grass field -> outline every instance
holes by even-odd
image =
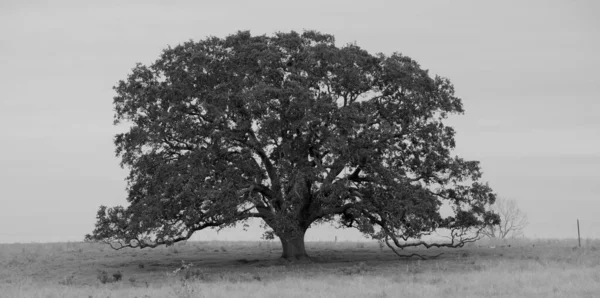
[[[417,250],[424,255],[445,254],[430,260],[400,259],[387,248],[381,248],[377,242],[307,242],[307,250],[313,259],[312,263],[289,263],[278,260],[281,251],[278,242],[191,242],[153,249],[115,251],[104,245],[88,243],[24,244],[0,244],[0,297],[253,297],[600,297],[600,240],[583,240],[581,248],[575,248],[575,241],[557,240],[521,240],[505,243],[480,242],[460,249],[443,249]]]

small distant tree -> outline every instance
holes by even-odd
[[[495,203],[490,209],[500,216],[500,223],[488,225],[482,232],[482,234],[490,238],[500,238],[515,237],[523,235],[523,230],[528,224],[527,215],[518,208],[516,201],[512,199],[498,198]]]
[[[314,225],[333,221],[344,227],[356,228],[367,236],[401,248],[420,245],[458,247],[478,239],[480,229],[498,222],[498,216],[486,208],[496,199],[488,183],[482,183],[479,162],[466,160],[453,155],[455,130],[443,122],[450,115],[463,113],[462,103],[449,80],[438,76],[433,77],[415,61],[398,53],[372,55],[354,44],[337,48],[333,36],[307,30],[303,33],[278,33],[273,36],[253,36],[248,32],[239,32],[223,39],[215,37],[166,49],[157,61],[149,66],[138,64],[127,78],[117,84],[114,100],[115,122],[131,125],[129,131],[115,136],[116,151],[122,166],[129,169],[127,192],[128,206],[99,207],[95,229],[85,240],[106,242],[116,249],[127,247],[154,247],[187,240],[197,231],[207,228],[223,228],[255,218],[261,219],[268,238],[279,237],[283,250],[282,258],[290,260],[307,258],[304,241],[305,232]],[[450,242],[429,244],[419,239],[439,229],[450,230]],[[443,217],[439,210],[444,202],[453,207],[453,215]]]

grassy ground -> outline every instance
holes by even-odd
[[[306,245],[314,263],[289,263],[278,260],[281,251],[278,242],[190,242],[165,248],[114,251],[105,245],[85,243],[27,244],[0,244],[0,297],[259,297],[586,297],[600,297],[600,241],[585,240],[580,248],[575,248],[572,241],[540,240],[536,241],[523,240],[509,243],[478,243],[459,249],[417,250],[426,255],[444,254],[437,258],[423,261],[415,259],[399,259],[385,246],[382,250],[378,243],[332,242],[311,242]]]

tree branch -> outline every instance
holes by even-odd
[[[265,166],[268,175],[271,182],[272,187],[275,194],[274,198],[278,201],[279,207],[281,206],[282,202],[281,203],[282,198],[281,189],[281,182],[279,177],[271,161],[264,151],[254,133],[250,129],[249,134],[252,142],[250,144],[253,149],[254,149],[261,159]]]
[[[434,259],[442,255],[444,254],[442,253],[432,256],[427,257],[420,254],[414,253],[407,255],[400,254],[389,242],[389,238],[387,235],[385,238],[385,242],[386,244],[398,257],[403,258],[410,258],[414,256],[415,256],[423,260]]]
[[[181,236],[169,239],[162,239],[150,242],[138,237],[129,239],[128,241],[119,240],[115,241],[111,241],[111,239],[104,239],[99,242],[107,244],[114,250],[119,250],[125,248],[154,248],[160,245],[165,245],[169,246],[175,243],[188,240],[197,231],[212,227],[218,227],[224,225],[224,222],[208,222],[195,226],[189,229]],[[249,218],[264,218],[264,216],[259,213],[254,213],[246,212],[254,208],[250,208],[241,212],[240,215],[235,219],[237,221]]]
[[[311,223],[319,219],[328,215],[340,214],[344,213],[355,205],[354,203],[349,203],[342,206],[335,208],[322,210],[319,212],[314,214],[310,217],[308,221]]]

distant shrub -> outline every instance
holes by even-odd
[[[98,274],[97,275],[97,279],[103,284],[117,282],[122,280],[123,275],[120,271],[114,272],[111,277],[107,271],[103,270],[99,270]]]
[[[97,275],[97,279],[103,284],[105,284],[111,282],[110,279],[110,278],[107,272],[103,270],[100,270]]]

